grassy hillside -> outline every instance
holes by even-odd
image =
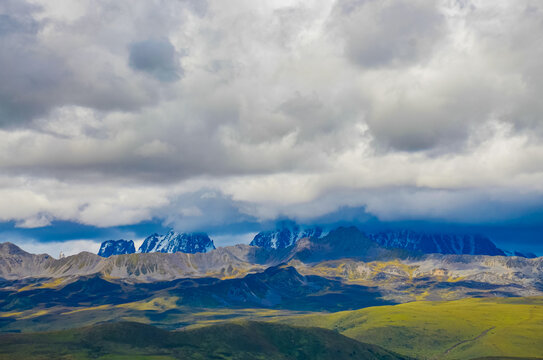
[[[374,345],[364,344],[326,329],[306,328],[270,323],[248,322],[228,323],[178,332],[170,332],[139,323],[124,322],[102,324],[84,328],[57,332],[26,334],[9,334],[0,336],[0,359],[155,359],[278,359],[376,359],[397,360],[405,358]]]
[[[316,326],[335,330],[345,335],[360,341],[380,345],[397,352],[424,359],[468,359],[480,357],[491,356],[543,357],[543,297],[531,298],[503,298],[467,299],[445,302],[415,302],[391,306],[374,307],[352,311],[296,317],[284,320],[289,323],[305,326]]]
[[[219,324],[238,319],[279,322],[303,326],[313,326],[331,329],[360,341],[380,345],[391,350],[423,359],[466,359],[490,356],[543,357],[543,340],[543,298],[500,298],[468,299],[446,302],[415,302],[392,306],[383,306],[336,313],[317,313],[313,315],[276,309],[237,309],[225,308],[217,309],[184,307],[178,305],[177,298],[160,298],[116,305],[109,305],[75,309],[48,309],[46,314],[28,313],[15,313],[5,314],[0,319],[5,330],[39,331],[91,325],[97,322],[120,321],[136,321],[173,329],[189,326],[192,330],[205,325]]]

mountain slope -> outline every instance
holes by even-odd
[[[173,253],[180,252],[193,254],[196,253],[205,253],[215,249],[213,241],[204,233],[179,233],[171,230],[165,235],[154,234],[146,238],[138,250],[139,253],[161,252],[162,253]]]
[[[302,359],[337,359],[397,360],[406,358],[377,346],[362,343],[326,329],[294,327],[286,325],[256,322],[246,322],[230,323],[177,332],[170,332],[139,323],[123,322],[97,325],[79,329],[49,333],[0,335],[0,358],[20,359],[66,358],[89,359],[134,358],[165,359],[269,359],[273,360]]]
[[[316,275],[329,278],[341,278],[344,282],[378,288],[386,299],[397,302],[407,302],[417,300],[453,300],[468,297],[507,296],[543,296],[543,257],[532,259],[516,257],[430,254],[417,257],[376,261],[363,261],[355,259],[342,259],[311,263],[291,262],[304,275]]]
[[[248,275],[242,278],[223,280],[213,278],[183,279],[167,282],[133,284],[129,282],[108,280],[97,275],[85,276],[68,280],[53,287],[29,287],[21,289],[7,289],[9,285],[0,290],[0,312],[17,312],[56,307],[73,308],[127,303],[160,296],[174,297],[180,299],[177,303],[182,306],[214,308],[221,307],[269,308],[299,310],[325,310],[330,311],[345,310],[392,303],[380,299],[381,294],[376,289],[354,284],[344,284],[340,281],[316,276],[302,276],[293,267],[280,266],[269,268],[262,272]]]
[[[305,316],[289,319],[287,323],[305,326],[318,326],[336,330],[345,335],[360,341],[383,345],[392,350],[419,358],[442,359],[469,359],[486,356],[540,357],[543,353],[543,343],[540,338],[543,331],[543,296],[530,298],[504,298],[466,299],[444,302],[434,302],[422,301],[390,306],[375,307],[326,315],[322,314]]]
[[[102,242],[101,246],[99,250],[98,255],[102,257],[107,257],[115,255],[130,254],[135,253],[135,248],[133,240],[126,240],[120,239],[122,240],[109,240]]]
[[[7,242],[3,243],[0,243],[0,277],[8,279],[21,278],[27,276],[26,274],[32,274],[37,277],[39,277],[47,267],[56,262],[56,260],[47,254],[40,254],[38,255],[27,253],[12,243]]]
[[[329,232],[326,236],[319,238],[304,238],[297,242],[286,257],[285,260],[296,259],[308,263],[345,258],[369,259],[376,260],[385,257],[397,257],[406,255],[396,251],[396,252],[382,248],[375,242],[368,238],[357,228],[353,226],[351,227],[340,227]]]
[[[183,305],[210,307],[223,307],[268,308],[313,311],[335,311],[387,304],[391,303],[380,299],[381,294],[376,289],[354,284],[348,286],[340,281],[316,276],[302,276],[295,268],[287,266],[271,267],[260,273],[250,274],[245,277],[201,284],[172,290],[170,294],[180,297]]]

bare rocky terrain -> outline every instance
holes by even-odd
[[[59,285],[75,281],[82,276],[96,275],[106,279],[131,283],[167,281],[190,278],[213,278],[222,280],[245,277],[249,274],[262,272],[269,267],[286,264],[295,268],[303,275],[313,275],[340,281],[346,284],[357,284],[379,289],[384,299],[396,302],[419,300],[448,300],[469,297],[504,296],[543,296],[543,257],[531,259],[518,257],[472,255],[410,254],[381,248],[367,239],[352,241],[347,232],[332,239],[302,239],[288,249],[266,249],[254,246],[242,245],[218,248],[206,253],[141,253],[112,256],[105,258],[86,252],[60,259],[56,259],[46,254],[30,254],[9,243],[0,243],[0,278],[13,282],[10,286],[26,286],[35,279],[50,284],[56,279]]]

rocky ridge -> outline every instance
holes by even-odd
[[[212,240],[204,233],[179,233],[171,230],[165,235],[153,234],[146,238],[138,250],[138,253],[149,253],[153,252],[170,253],[180,252],[193,254],[196,253],[206,253],[216,248]]]
[[[102,257],[109,257],[115,255],[130,254],[135,253],[135,248],[133,240],[126,240],[120,239],[122,240],[109,240],[102,242],[101,246],[99,250],[98,255]]]

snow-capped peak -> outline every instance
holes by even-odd
[[[294,224],[289,226],[283,226],[275,230],[261,232],[256,235],[250,245],[273,249],[279,249],[288,247],[293,245],[300,239],[308,237],[318,238],[322,236],[323,232],[322,228],[316,226],[312,227],[301,227]]]
[[[204,233],[181,233],[171,230],[165,235],[153,234],[146,238],[137,252],[142,253],[157,252],[168,253],[182,252],[187,253],[204,253],[215,249],[213,241]]]

